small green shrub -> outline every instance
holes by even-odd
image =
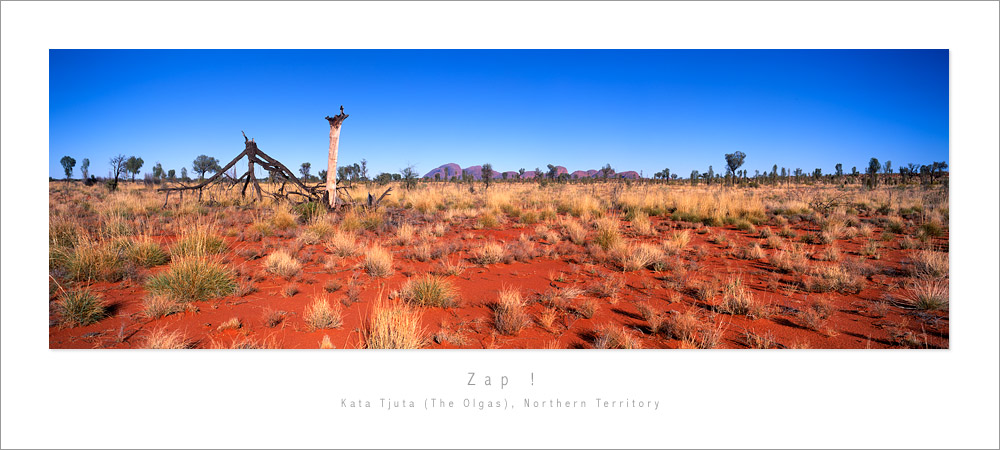
[[[168,295],[175,300],[184,302],[193,301],[199,301],[231,295],[236,290],[236,283],[232,273],[220,264],[209,260],[203,257],[187,257],[173,262],[167,270],[149,279],[147,283],[147,289],[153,294]]]
[[[63,293],[60,297],[56,304],[56,309],[62,323],[71,326],[84,326],[96,323],[107,316],[107,311],[106,306],[103,300],[95,294],[87,290],[71,290]]]

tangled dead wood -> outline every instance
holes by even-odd
[[[324,182],[308,185],[294,175],[294,173],[283,164],[260,150],[254,140],[249,138],[243,133],[245,141],[245,149],[211,177],[195,185],[185,185],[160,188],[156,190],[165,193],[164,208],[168,204],[170,192],[178,192],[183,200],[184,191],[197,191],[199,201],[201,201],[203,191],[216,185],[228,184],[227,190],[242,184],[241,197],[245,198],[251,183],[257,200],[262,200],[264,195],[297,203],[326,200],[328,193]],[[281,185],[276,192],[267,192],[262,189],[254,171],[254,164],[259,165],[270,174],[272,179],[281,180]],[[248,170],[242,176],[235,178],[226,172],[235,165],[245,156],[248,160]],[[340,196],[346,196],[347,200],[342,203],[351,205],[355,204],[347,187],[338,187],[336,190]],[[370,194],[366,207],[377,208],[380,201],[391,192],[391,186],[376,201]]]
[[[241,196],[245,198],[248,187],[252,184],[258,200],[262,200],[264,193],[254,173],[254,164],[258,164],[275,178],[282,180],[282,185],[277,193],[266,193],[272,197],[279,198],[291,199],[290,195],[299,195],[303,201],[319,201],[325,194],[324,184],[320,183],[310,187],[305,184],[295,176],[293,172],[280,162],[260,150],[254,140],[247,138],[244,132],[245,149],[225,166],[214,175],[198,184],[189,186],[164,187],[157,190],[166,193],[165,207],[171,192],[179,192],[182,196],[184,191],[197,190],[199,194],[199,200],[204,189],[216,183],[221,183],[225,178],[229,178],[232,185],[242,184]],[[245,155],[248,160],[248,171],[238,178],[234,178],[225,172],[237,164]],[[290,182],[293,189],[286,192],[286,186]]]

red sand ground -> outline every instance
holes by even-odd
[[[455,308],[423,307],[422,321],[429,337],[442,330],[465,337],[463,348],[593,348],[593,330],[607,323],[623,326],[639,339],[643,348],[678,348],[680,341],[650,334],[634,303],[641,300],[662,311],[693,309],[727,328],[718,348],[747,348],[742,335],[748,329],[760,334],[771,332],[780,347],[834,348],[905,348],[898,337],[908,331],[918,338],[920,348],[948,348],[949,324],[947,312],[918,312],[891,306],[880,312],[874,305],[884,299],[886,291],[902,287],[908,277],[903,263],[917,250],[899,250],[898,238],[885,243],[875,274],[868,277],[860,294],[808,293],[794,287],[803,276],[779,272],[764,259],[748,261],[727,256],[724,246],[708,242],[708,237],[722,229],[741,247],[755,241],[765,245],[757,233],[741,232],[732,227],[712,227],[709,234],[691,233],[691,241],[682,258],[686,265],[692,252],[704,250],[705,254],[687,274],[692,279],[706,279],[713,275],[740,274],[757,299],[775,306],[772,317],[751,319],[744,316],[710,313],[711,308],[685,289],[662,280],[666,274],[645,270],[623,273],[607,264],[592,264],[584,246],[536,241],[536,249],[558,248],[559,260],[540,256],[528,261],[479,266],[468,261],[472,251],[487,240],[515,242],[521,233],[533,235],[533,227],[493,230],[460,229],[454,226],[434,244],[450,241],[461,247],[449,259],[466,258],[467,269],[459,275],[446,277],[458,290],[462,303]],[[254,243],[226,237],[229,248],[222,257],[227,265],[253,277],[257,291],[242,297],[232,296],[193,304],[197,309],[149,321],[142,315],[143,277],[115,283],[96,283],[91,286],[111,305],[112,316],[90,326],[68,328],[57,325],[54,314],[50,321],[50,348],[140,348],[152,329],[180,330],[200,348],[229,347],[235,342],[250,340],[278,348],[318,348],[326,335],[336,348],[359,348],[361,330],[376,299],[400,287],[408,277],[430,272],[438,261],[420,262],[405,258],[408,248],[393,246],[395,274],[385,279],[372,278],[356,267],[361,255],[340,259],[332,271],[323,266],[328,252],[322,244],[305,246],[298,254],[313,253],[296,280],[300,292],[288,298],[281,291],[291,282],[262,270],[262,257],[248,261],[239,255],[247,249],[262,249],[265,244],[285,248],[294,239],[273,236]],[[544,307],[536,301],[546,290],[576,286],[586,288],[611,276],[624,277],[625,286],[615,299],[596,299],[601,306],[590,320],[571,313],[561,315],[548,332],[535,322],[514,337],[496,333],[489,304],[495,301],[502,286],[517,286],[528,301],[528,311],[535,321]],[[312,331],[302,318],[303,311],[331,280],[338,280],[343,287],[327,296],[333,301],[343,300],[354,273],[359,273],[360,301],[344,306],[342,327]],[[835,309],[823,331],[806,329],[794,314],[816,296],[830,300]],[[843,257],[856,257],[867,238],[836,241]],[[287,311],[281,324],[270,328],[263,323],[268,311]],[[654,217],[653,222],[661,236],[680,223]],[[218,331],[218,325],[236,316],[244,323],[241,329]],[[792,226],[798,234],[819,231],[815,225],[805,222]],[[430,339],[427,348],[458,348],[452,342]],[[146,276],[167,269],[165,265],[147,270]],[[374,234],[365,231],[358,241],[373,240]],[[571,301],[576,304],[594,296],[589,293]],[[564,281],[552,281],[559,272],[565,273]],[[168,245],[175,237],[158,237]],[[937,240],[946,247],[947,234]],[[627,223],[623,223],[624,235],[630,236]],[[810,265],[833,264],[810,260]],[[669,294],[680,301],[669,302]],[[826,247],[807,244],[810,249]],[[876,227],[875,238],[883,231]]]

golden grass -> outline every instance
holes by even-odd
[[[915,277],[932,278],[945,278],[949,276],[949,257],[947,253],[932,251],[918,251],[911,260],[911,272]]]
[[[396,232],[396,237],[394,241],[395,245],[405,246],[410,245],[413,241],[416,232],[414,227],[408,223],[403,223],[397,227]]]
[[[172,331],[168,331],[164,328],[158,328],[153,330],[147,335],[143,344],[143,348],[150,349],[185,349],[193,347],[194,342],[189,339],[179,330]]]
[[[393,257],[391,252],[377,244],[370,247],[365,253],[362,263],[362,267],[370,276],[375,277],[383,278],[391,276],[393,272]]]
[[[866,278],[854,272],[844,265],[830,265],[814,269],[804,282],[806,290],[812,292],[825,292],[834,291],[845,293],[858,294],[864,287]]]
[[[154,295],[168,295],[174,300],[184,302],[205,300],[230,295],[236,290],[236,283],[232,272],[221,264],[203,257],[189,257],[173,261],[166,271],[150,278],[146,284],[146,288]]]
[[[281,230],[286,230],[295,227],[297,224],[295,215],[293,214],[289,205],[284,202],[282,202],[275,205],[273,213],[270,219],[270,224],[275,228]]]
[[[595,333],[593,345],[595,349],[638,349],[642,348],[641,342],[629,332],[622,327],[609,324],[607,324],[595,331]]]
[[[504,260],[505,250],[503,246],[495,242],[488,242],[474,252],[474,261],[479,264],[486,265],[498,263]]]
[[[493,305],[494,317],[494,325],[497,331],[505,335],[517,335],[521,330],[529,325],[530,319],[525,310],[525,305],[520,293],[517,289],[509,286],[504,287],[500,290],[498,299]]]
[[[263,263],[264,269],[283,278],[290,279],[301,271],[302,267],[301,263],[285,249],[279,249],[266,257]]]
[[[570,219],[571,220],[566,220],[562,223],[564,235],[573,243],[577,245],[581,245],[585,243],[587,233],[584,227],[577,221]]]
[[[354,234],[340,231],[336,231],[331,237],[326,247],[339,257],[347,257],[355,255],[358,251],[358,245]]]
[[[331,304],[325,295],[319,295],[314,298],[314,302],[305,308],[303,315],[303,319],[313,330],[339,328],[342,324],[342,312],[340,303]]]
[[[174,258],[181,258],[189,256],[205,256],[222,253],[226,248],[225,241],[217,235],[213,226],[197,225],[183,233],[171,249],[171,253]]]
[[[152,267],[164,264],[170,261],[170,255],[157,243],[148,236],[142,236],[135,238],[128,239],[127,249],[125,251],[129,260],[135,264],[142,267]]]
[[[638,244],[628,245],[620,244],[610,250],[610,254],[624,271],[634,271],[646,268],[651,267],[658,263],[662,263],[665,257],[664,252],[654,245],[646,243],[640,243]]]
[[[384,305],[380,300],[374,305],[368,324],[362,328],[363,346],[369,349],[417,349],[426,346],[428,342],[426,332],[422,329],[420,324],[421,314],[418,308],[412,307],[400,302],[390,302]]]
[[[61,324],[71,326],[84,326],[96,323],[107,316],[107,306],[102,297],[88,289],[73,289],[68,291],[64,291],[59,297],[55,305]]]
[[[910,282],[903,294],[897,296],[897,304],[907,309],[930,310],[947,310],[949,307],[949,286],[947,281],[936,279],[921,279]]]
[[[457,291],[452,283],[442,278],[430,274],[419,277],[410,279],[404,284],[399,293],[399,297],[407,302],[422,306],[453,307],[458,305],[458,298]]]
[[[667,254],[671,255],[675,255],[681,252],[689,245],[691,237],[689,230],[684,230],[682,231],[674,231],[671,235],[669,239],[663,242],[663,247]]]
[[[92,280],[112,282],[119,281],[125,277],[127,272],[126,259],[122,248],[110,242],[92,241],[82,236],[72,248],[54,247],[50,249],[50,264],[65,271],[67,279],[78,281],[88,281]]]
[[[233,317],[223,322],[217,327],[217,331],[234,330],[242,328],[243,325],[241,320],[237,317]]]
[[[755,298],[752,292],[744,286],[741,278],[737,277],[731,277],[724,285],[722,291],[722,299],[717,308],[720,312],[733,315],[760,316],[765,315],[762,306]]]
[[[157,294],[152,294],[147,296],[143,300],[143,314],[148,318],[155,319],[184,311],[185,306],[171,298],[169,295]]]

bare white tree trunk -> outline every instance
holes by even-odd
[[[330,138],[328,158],[328,164],[326,185],[329,201],[329,206],[332,208],[336,206],[337,198],[336,187],[337,163],[339,139],[342,122],[349,116],[344,113],[344,106],[340,106],[340,114],[333,117],[325,117],[329,121],[330,129]]]

